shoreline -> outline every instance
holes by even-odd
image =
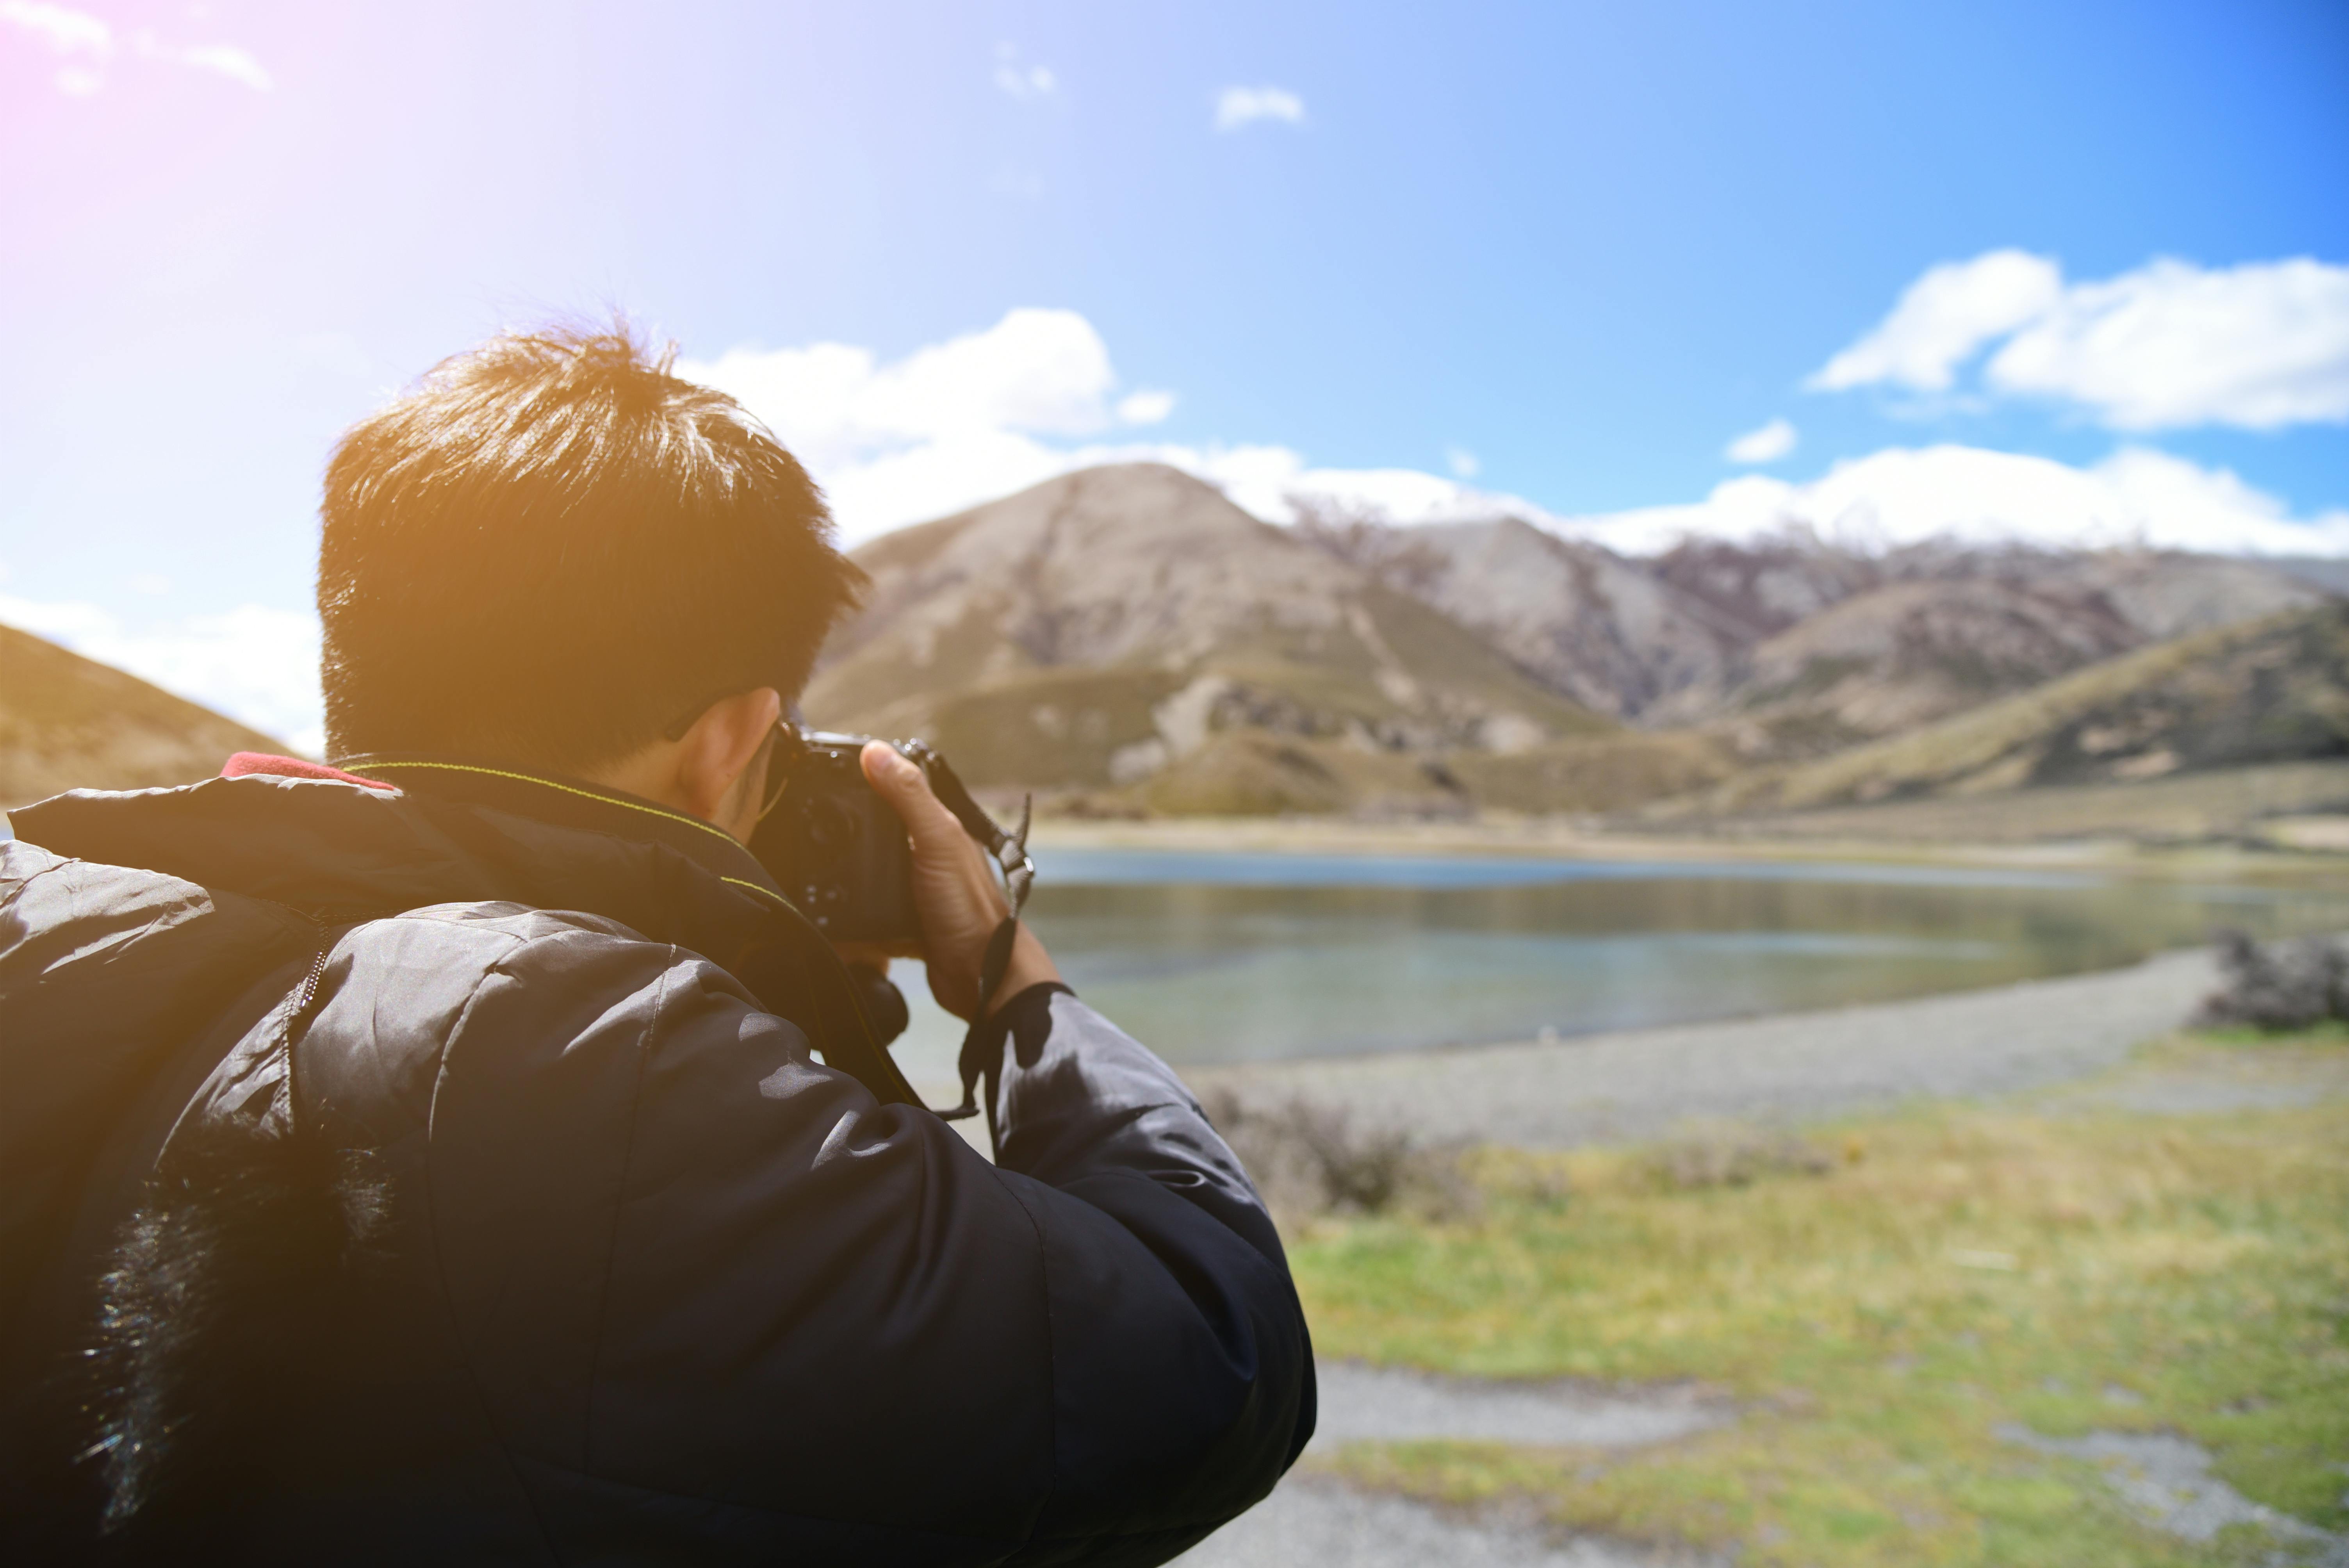
[[[1796,1126],[1917,1100],[1994,1097],[2072,1083],[2122,1063],[2140,1046],[2180,1028],[2218,977],[2209,948],[2168,951],[2120,968],[1836,1007],[1526,1041],[1176,1069],[1197,1093],[1224,1089],[1261,1107],[1300,1099],[1340,1109],[1361,1126],[1406,1131],[1425,1142],[1482,1142],[1537,1150],[1653,1140],[1692,1122]]]
[[[1483,819],[1452,821],[1370,821],[1321,818],[1172,818],[1122,820],[1042,819],[1035,823],[1030,841],[1039,849],[1124,850],[1201,853],[1526,858],[1596,861],[1894,864],[2092,872],[2154,880],[2349,881],[2349,852],[2271,843],[2211,842],[2154,846],[2122,837],[2060,839],[2029,842],[1941,841],[1859,836],[1802,838],[1633,831],[1571,819]]]

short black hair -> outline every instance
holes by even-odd
[[[627,755],[718,697],[769,686],[794,698],[833,624],[857,603],[867,579],[836,550],[823,493],[773,435],[727,396],[670,375],[675,350],[651,355],[624,323],[607,329],[555,328],[504,335],[438,365],[415,389],[357,424],[335,446],[325,477],[318,583],[328,756],[394,751],[456,752],[576,770]]]

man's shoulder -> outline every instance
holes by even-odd
[[[346,1095],[359,1088],[351,1073],[420,1109],[456,1056],[506,1074],[573,1071],[587,1055],[630,1037],[641,1038],[665,1010],[674,1013],[677,991],[725,995],[743,1008],[753,1005],[734,981],[707,958],[593,913],[537,908],[519,903],[481,901],[425,906],[360,923],[339,934],[321,971],[318,1000],[301,1045],[305,1068],[320,1091],[336,1083]]]
[[[501,995],[500,1011],[511,1013],[519,992],[554,1029],[584,1008],[608,1006],[626,995],[658,986],[679,964],[710,969],[706,959],[590,912],[541,908],[509,901],[476,901],[424,906],[357,923],[337,934],[329,950],[320,1024],[327,1024],[340,1011],[336,1000],[365,1001],[372,1028],[419,1026],[444,1038],[477,1006],[486,987]]]
[[[455,901],[406,910],[358,923],[351,928],[348,941],[401,942],[433,938],[471,947],[510,949],[536,943],[588,941],[596,944],[623,948],[634,945],[667,952],[670,944],[656,942],[621,922],[588,912],[545,908],[518,901]]]

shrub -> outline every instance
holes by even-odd
[[[1406,1130],[1359,1125],[1345,1109],[1296,1098],[1277,1105],[1251,1105],[1228,1088],[1218,1087],[1202,1100],[1211,1121],[1226,1138],[1273,1209],[1294,1215],[1319,1212],[1381,1213],[1402,1206],[1433,1218],[1453,1217],[1474,1206],[1475,1191],[1460,1171],[1459,1150],[1423,1147]]]
[[[2261,944],[2240,930],[2224,930],[2215,935],[2224,983],[2203,1001],[2192,1023],[2200,1027],[2250,1027],[2273,1032],[2304,1029],[2330,1020],[2349,1020],[2349,951],[2337,937],[2317,936]]]

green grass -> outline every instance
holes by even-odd
[[[1447,1225],[1390,1218],[1325,1223],[1297,1238],[1294,1261],[1320,1355],[1486,1376],[1701,1380],[1740,1402],[1730,1427],[1650,1451],[1608,1453],[1452,1443],[1356,1445],[1324,1461],[1371,1484],[1454,1503],[1527,1499],[1562,1525],[1744,1549],[1743,1563],[1985,1564],[2230,1562],[2257,1543],[2191,1547],[2136,1524],[2085,1465],[2040,1455],[1995,1436],[2002,1421],[2067,1436],[2095,1429],[2178,1431],[2211,1449],[2219,1473],[2250,1497],[2332,1530],[2349,1521],[2349,1102],[2306,1109],[2179,1117],[1952,1107],[1842,1126],[1816,1139],[1838,1157],[1827,1174],[1779,1173],[1740,1187],[1676,1190],[1651,1151],[1477,1155],[1483,1215]],[[2261,1047],[2337,1078],[2343,1044],[2334,1038]],[[2240,1055],[2235,1044],[2170,1048],[2165,1068],[2193,1053]]]

